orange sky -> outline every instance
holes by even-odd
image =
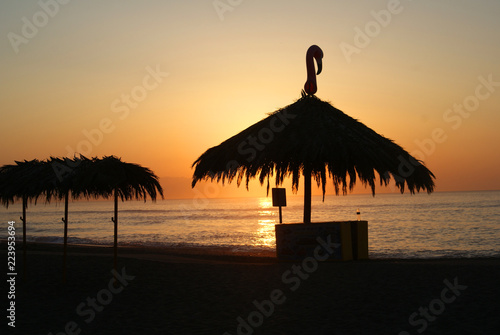
[[[115,155],[150,168],[162,179],[167,198],[207,196],[265,196],[265,190],[255,181],[248,192],[243,188],[200,185],[196,191],[190,189],[191,163],[206,150],[297,99],[305,81],[305,52],[310,45],[317,44],[324,50],[323,71],[318,77],[318,96],[397,143],[423,160],[436,176],[437,191],[500,189],[500,151],[496,149],[500,141],[500,69],[497,64],[500,57],[500,3],[496,1],[372,1],[368,3],[337,1],[148,1],[90,1],[61,4],[55,0],[37,2],[0,2],[0,28],[3,35],[0,51],[2,121],[0,125],[0,165],[23,159],[44,159],[50,156],[72,156],[76,152],[89,156]],[[330,184],[326,193],[334,192]]]

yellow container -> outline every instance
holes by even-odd
[[[353,260],[364,259],[368,259],[368,221],[350,221],[351,229],[352,246],[353,254]]]

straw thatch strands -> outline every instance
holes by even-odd
[[[402,193],[407,189],[412,193],[422,190],[431,193],[434,188],[433,174],[426,167],[393,141],[382,136],[328,103],[312,95],[307,95],[303,92],[302,97],[294,103],[276,111],[269,116],[202,154],[193,164],[195,168],[192,181],[193,188],[199,180],[233,181],[236,177],[238,187],[244,179],[248,188],[250,178],[258,178],[262,185],[266,180],[269,191],[269,179],[274,176],[276,186],[281,185],[286,177],[291,177],[293,190],[298,191],[300,174],[304,176],[305,191],[304,210],[304,223],[310,223],[311,176],[322,188],[324,197],[328,175],[332,179],[336,195],[353,189],[357,181],[369,186],[374,194],[377,176],[381,185],[387,185],[392,177]]]
[[[122,201],[134,199],[146,199],[148,195],[153,201],[159,196],[163,197],[163,190],[156,175],[149,169],[136,164],[123,162],[121,159],[114,156],[106,156],[101,159],[97,158],[88,159],[84,157],[80,157],[80,162],[76,176],[74,180],[75,184],[75,190],[85,197],[102,197],[107,198],[111,196],[119,197]]]

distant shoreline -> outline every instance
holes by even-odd
[[[118,258],[129,258],[144,259],[156,261],[173,262],[199,262],[203,263],[218,262],[255,263],[274,263],[281,262],[277,259],[274,251],[262,251],[258,252],[236,251],[229,247],[202,247],[132,246],[129,245],[123,246],[118,245]],[[455,262],[464,261],[469,262],[495,260],[500,260],[500,257],[490,256],[492,257],[440,257],[418,258],[371,258],[368,260],[356,262],[395,262],[414,263],[423,262],[427,263],[442,262]],[[100,245],[68,244],[67,247],[69,257],[72,255],[87,255],[109,257],[113,257],[113,247],[109,245]],[[28,247],[27,254],[28,259],[30,253],[34,253],[41,254],[45,253],[56,254],[62,254],[63,250],[63,244],[59,243],[37,242],[27,242]],[[16,251],[19,258],[22,254],[22,242],[17,241]],[[6,240],[0,238],[0,250],[6,251],[7,247]]]
[[[159,247],[151,246],[122,246],[118,245],[118,258],[136,258],[154,260],[172,261],[177,262],[182,260],[217,261],[254,262],[277,262],[274,251],[246,252],[248,251],[235,251],[228,247],[171,247],[163,246]],[[88,254],[94,256],[113,256],[113,245],[108,245],[67,244],[68,254]],[[62,254],[63,250],[63,243],[35,242],[27,242],[27,258],[30,253],[41,253]],[[22,253],[22,242],[17,240],[16,251],[19,258]],[[0,250],[6,251],[7,247],[7,241],[0,238]]]

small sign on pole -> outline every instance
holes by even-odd
[[[273,188],[272,191],[272,198],[273,206],[275,207],[279,207],[279,222],[282,223],[282,206],[286,206],[286,189],[284,188]]]

